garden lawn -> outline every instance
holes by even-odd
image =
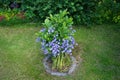
[[[16,25],[7,27],[3,26],[0,27],[0,80],[120,80],[120,26],[118,25],[106,25],[91,26],[91,28],[87,28],[79,26],[78,27],[80,28],[75,28],[76,30],[75,37],[76,41],[79,45],[74,49],[73,54],[76,58],[78,61],[78,66],[76,70],[73,74],[68,76],[62,77],[51,76],[50,74],[46,73],[42,62],[44,56],[42,51],[40,51],[40,44],[35,42],[36,38],[35,33],[39,31],[41,27],[37,27],[36,28],[34,24],[24,24],[20,25]],[[81,64],[80,60],[82,60]]]

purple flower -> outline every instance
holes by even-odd
[[[14,2],[11,4],[10,3],[10,7],[13,8],[18,8],[19,7],[18,3]]]
[[[71,36],[70,35],[69,39],[63,39],[61,47],[62,49],[62,53],[66,53],[71,54],[72,52],[73,47],[74,49],[75,42],[74,38]]]
[[[50,34],[54,32],[54,28],[52,27],[51,26],[48,30],[49,35]]]
[[[65,52],[70,53],[73,51],[70,49],[69,49]]]
[[[48,50],[45,49],[44,52],[44,54],[48,54]]]
[[[60,50],[60,46],[58,44],[54,43],[53,42],[53,46],[51,46],[51,50],[53,55],[56,56],[59,54]]]
[[[36,42],[39,42],[40,41],[40,37],[39,36],[36,40]]]
[[[73,37],[71,36],[70,35],[71,42],[74,46],[75,42],[75,41]]]
[[[77,30],[72,30],[72,33],[75,33],[76,31]]]
[[[43,32],[47,29],[44,28],[39,31],[42,32]]]

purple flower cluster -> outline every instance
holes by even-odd
[[[67,53],[71,55],[72,53],[72,49],[74,48],[75,42],[74,38],[73,37],[69,37],[72,38],[70,40],[66,39],[61,40],[63,41],[57,40],[58,39],[54,38],[55,39],[50,42],[48,44],[45,40],[41,41],[42,49],[44,52],[44,54],[52,53],[53,56],[56,56],[60,54],[61,53]]]
[[[47,45],[45,40],[42,40],[41,43],[42,49],[44,53],[44,54],[48,54],[49,53],[47,47],[48,47],[48,43]]]
[[[46,41],[46,40],[39,37],[35,40],[38,42],[39,40],[41,43],[42,49],[45,55],[46,54],[53,54],[51,55],[56,56],[62,53],[66,53],[71,55],[72,53],[72,49],[74,48],[75,42],[74,38],[70,35],[70,37],[69,35],[67,39],[60,39],[58,35],[59,34],[55,34],[52,39],[51,41]],[[48,33],[49,34],[54,33],[55,29],[51,27],[47,30],[45,29],[40,30],[40,32],[42,32],[47,31]]]
[[[59,55],[60,51],[60,43],[55,37],[54,40],[50,42],[49,41],[50,52],[51,52],[53,56],[55,56]]]
[[[72,54],[72,49],[74,48],[75,42],[74,38],[71,36],[70,35],[69,39],[63,39],[62,46],[61,45],[62,51],[62,53],[65,53]]]

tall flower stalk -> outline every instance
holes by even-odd
[[[75,30],[73,30],[72,26],[73,22],[71,17],[70,19],[67,15],[68,13],[65,9],[64,11],[60,11],[60,13],[59,14],[51,15],[50,13],[50,17],[46,18],[44,24],[43,22],[44,28],[40,30],[37,34],[38,36],[37,41],[40,41],[41,45],[41,49],[42,49],[45,55],[49,55],[47,54],[51,55],[53,63],[52,62],[52,67],[54,70],[54,68],[60,71],[64,68],[63,67],[67,66],[67,63],[70,63],[70,56],[68,55],[72,55],[72,49],[74,48],[75,42],[74,38],[73,37]]]

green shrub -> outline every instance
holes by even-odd
[[[52,67],[53,69],[57,69],[59,71],[65,70],[63,69],[66,68],[71,64],[70,57],[69,55],[72,55],[72,49],[74,48],[75,42],[73,35],[74,35],[75,30],[72,29],[72,25],[73,23],[72,18],[70,18],[67,16],[68,12],[64,11],[60,11],[60,13],[59,14],[51,15],[49,16],[51,17],[46,18],[44,24],[43,22],[44,28],[45,29],[40,30],[37,34],[38,36],[37,41],[40,41],[42,47],[42,51],[43,50],[45,55],[51,55],[52,60],[53,64],[52,62]]]
[[[15,19],[16,18],[16,14],[18,14],[20,12],[16,9],[12,9],[14,10],[8,9],[6,10],[1,10],[0,15],[0,16],[4,16],[6,20],[10,21],[8,20],[12,19]]]
[[[70,12],[69,16],[72,16],[75,23],[78,24],[86,24],[93,23],[92,19],[94,16],[95,12],[95,8],[98,2],[95,0],[61,0],[63,1],[57,0],[47,0],[49,1],[41,0],[25,0],[22,5],[22,10],[25,10],[26,11],[26,15],[27,17],[35,20],[35,19],[42,20],[43,20],[47,17],[45,16],[49,16],[49,14],[53,14],[57,13],[61,10],[65,10],[66,9]]]
[[[9,7],[10,1],[11,0],[0,0],[0,9],[7,9]]]
[[[5,25],[10,26],[8,25],[13,25],[23,23],[29,22],[29,20],[25,18],[24,13],[25,12],[21,12],[17,9],[11,9],[13,10],[9,9],[2,10],[4,9],[2,9],[0,13],[0,17],[1,17],[0,21],[0,25],[4,26]]]
[[[26,14],[27,18],[33,21],[39,21],[43,22],[46,17],[50,15],[48,14],[54,14],[59,13],[60,10],[63,10],[67,9],[67,11],[71,14],[67,15],[73,17],[73,20],[75,24],[84,24],[86,25],[96,23],[94,24],[98,23],[96,24],[101,24],[105,22],[112,22],[117,23],[119,22],[120,8],[120,1],[118,0],[46,0],[48,1],[44,0],[23,0],[25,1],[19,0],[11,0],[13,3],[13,1],[18,2],[20,2],[22,4],[20,9],[19,10],[25,11],[25,16]],[[9,0],[1,0],[0,3],[0,7],[3,9],[8,9],[9,7],[10,2]]]
[[[120,3],[115,0],[101,0],[98,5],[96,9],[96,13],[98,13],[99,17],[100,18],[96,18],[100,20],[101,20],[102,24],[104,22],[115,22],[115,23],[119,22],[120,8]]]
[[[116,16],[115,17],[114,15],[113,20],[115,23],[120,23],[120,15]]]

